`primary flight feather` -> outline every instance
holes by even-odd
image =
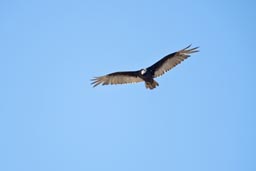
[[[105,75],[104,76],[96,77],[92,79],[92,83],[93,87],[95,87],[100,84],[104,85],[115,84],[123,84],[132,83],[143,82],[144,80],[146,88],[152,89],[156,88],[159,84],[153,79],[162,75],[166,72],[170,70],[187,58],[190,57],[190,54],[194,53],[199,51],[197,47],[193,48],[189,48],[192,46],[190,44],[189,46],[183,49],[176,52],[170,54],[164,57],[150,67],[136,71],[128,71],[116,72]]]

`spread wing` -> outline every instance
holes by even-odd
[[[162,75],[166,72],[170,70],[183,61],[189,57],[190,57],[190,54],[193,53],[198,52],[198,47],[193,48],[189,48],[192,46],[190,44],[189,46],[181,50],[168,55],[164,57],[160,60],[148,68],[148,70],[149,70],[154,74],[154,78]]]
[[[94,86],[92,87],[96,87],[98,85],[103,84],[101,85],[118,84],[122,84],[133,83],[142,82],[143,80],[137,75],[139,75],[139,71],[128,71],[126,72],[116,72],[108,74],[104,76],[96,77],[92,79],[92,83],[90,83]]]

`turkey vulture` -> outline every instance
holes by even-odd
[[[94,77],[91,81],[92,81],[93,88],[100,84],[104,85],[115,84],[123,84],[132,83],[143,82],[144,80],[146,88],[153,89],[157,87],[159,84],[153,79],[160,76],[174,67],[181,62],[189,57],[193,53],[198,52],[198,47],[193,48],[189,48],[192,46],[190,44],[189,46],[183,49],[176,52],[170,54],[164,57],[160,60],[151,66],[147,68],[136,71],[130,71],[116,72],[108,74],[103,76],[98,77]]]

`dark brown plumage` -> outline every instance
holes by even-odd
[[[130,83],[145,82],[146,88],[152,89],[156,88],[159,84],[153,79],[162,75],[166,72],[170,70],[181,62],[189,57],[193,53],[198,52],[198,47],[193,48],[189,49],[191,46],[190,44],[189,46],[183,49],[176,52],[170,54],[164,57],[160,60],[151,66],[145,69],[143,69],[136,71],[130,71],[116,72],[105,75],[104,76],[96,77],[92,79],[92,83],[93,87],[95,87],[100,84],[104,85],[115,84],[125,84]]]

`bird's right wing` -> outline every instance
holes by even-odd
[[[154,73],[154,77],[158,77],[162,75],[166,72],[170,70],[183,61],[189,57],[190,57],[190,54],[197,52],[198,52],[198,47],[193,48],[189,48],[192,46],[190,44],[189,46],[183,49],[168,55],[164,57],[160,60],[148,68],[150,70]]]
[[[96,87],[98,85],[103,84],[101,85],[118,84],[122,84],[133,83],[142,82],[143,80],[137,75],[139,75],[139,71],[126,71],[122,72],[116,72],[105,75],[104,76],[96,77],[91,80],[92,82],[93,87]]]

